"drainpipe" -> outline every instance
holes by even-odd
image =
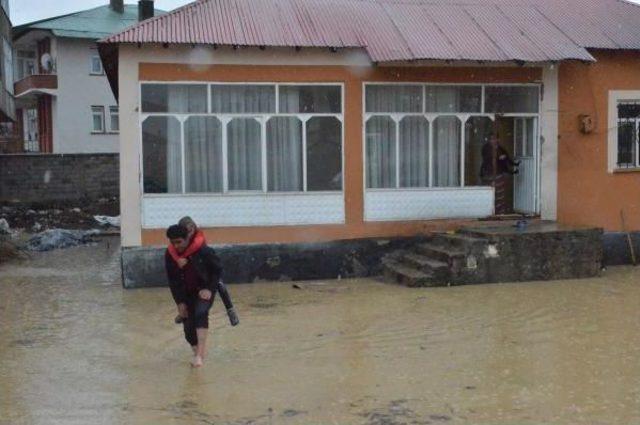
[[[143,21],[150,18],[154,17],[154,0],[139,0],[138,5],[138,21]]]

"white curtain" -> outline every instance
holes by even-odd
[[[481,95],[482,91],[481,86],[426,86],[426,112],[452,113],[471,112],[481,112]]]
[[[167,124],[167,189],[168,193],[178,193],[182,192],[182,165],[181,158],[182,158],[180,134],[181,134],[181,123],[174,117],[168,117]]]
[[[369,119],[366,124],[367,178],[367,188],[396,188],[396,124],[391,117],[385,116],[376,116]]]
[[[422,86],[408,85],[368,85],[366,89],[365,99],[366,111],[373,113],[378,112],[395,113],[408,112],[419,113],[423,111],[422,99],[423,99],[422,93],[423,91]]]
[[[211,108],[213,113],[275,113],[275,86],[271,85],[211,85]]]
[[[186,193],[196,192],[221,192],[223,188],[222,175],[222,129],[220,121],[214,117],[192,116],[187,119],[184,124],[185,161]]]
[[[456,116],[440,116],[434,122],[434,187],[452,187],[460,185],[460,162],[461,154],[460,150],[461,136],[461,122]]]
[[[424,117],[414,116],[404,117],[400,122],[399,134],[400,138],[400,150],[399,154],[400,164],[400,187],[429,187],[429,123]]]
[[[302,122],[297,117],[272,117],[267,124],[267,157],[268,191],[303,191],[302,151]]]
[[[250,118],[234,118],[229,123],[227,127],[228,135],[228,186],[229,190],[262,190],[261,125],[256,119]]]
[[[144,188],[145,193],[182,193],[182,180],[180,146],[180,122],[174,117],[157,116],[147,118],[142,125]]]

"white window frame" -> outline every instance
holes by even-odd
[[[90,63],[90,75],[99,76],[105,75],[104,69],[102,64],[101,59],[96,49],[92,48],[91,50]],[[100,69],[98,72],[94,67],[94,59],[98,59],[97,60],[100,65]]]
[[[618,104],[628,102],[640,102],[640,90],[609,90],[608,117],[608,173],[640,171],[640,161],[636,158],[638,162],[637,167],[618,167],[617,161],[618,155]]]
[[[16,51],[16,62],[17,74],[16,76],[19,80],[37,74],[38,71],[36,57],[37,56],[35,51],[27,49],[22,49],[18,48]],[[29,56],[25,55],[25,53],[31,55]],[[31,68],[32,72],[29,72]]]
[[[344,193],[345,183],[345,125],[344,121],[345,109],[345,90],[344,83],[339,81],[318,83],[310,82],[257,82],[195,81],[149,81],[139,81],[138,95],[140,147],[142,150],[142,124],[147,118],[155,116],[164,116],[177,118],[180,124],[182,160],[182,192],[167,194],[150,194],[144,193],[144,182],[143,155],[140,155],[139,164],[141,170],[139,182],[144,198],[161,197],[189,196],[198,197],[206,196],[255,195],[315,195]],[[184,146],[184,123],[191,116],[206,117],[215,117],[221,122],[222,130],[223,192],[196,193],[186,192],[186,180]],[[267,173],[266,123],[271,117],[296,117],[302,122],[302,151],[303,191],[268,191]],[[340,190],[320,191],[309,191],[307,185],[307,122],[314,117],[335,117],[341,124],[340,142],[341,146],[341,168],[342,178]],[[232,191],[228,190],[227,125],[234,118],[255,118],[261,126],[262,160],[262,189],[257,191]],[[207,84],[207,113],[170,113],[142,112],[142,88],[146,84],[185,85],[196,84]],[[255,85],[275,86],[275,113],[211,113],[211,89],[213,85]],[[279,86],[340,86],[341,103],[341,113],[279,113]]]
[[[466,137],[465,126],[470,117],[487,117],[495,122],[497,116],[502,117],[525,118],[536,118],[538,128],[536,134],[540,134],[542,100],[541,99],[542,91],[541,84],[537,83],[438,83],[409,81],[393,82],[368,81],[363,83],[362,98],[362,111],[363,115],[362,128],[362,136],[363,146],[362,150],[363,166],[363,185],[365,192],[388,191],[460,190],[467,190],[475,188],[482,188],[482,186],[465,186],[465,151]],[[369,119],[375,116],[388,116],[393,119],[396,125],[396,188],[367,188],[367,155],[366,126]],[[399,125],[402,119],[408,116],[418,116],[426,118],[429,124],[429,187],[401,187],[399,178],[400,168],[399,135]],[[457,117],[461,125],[460,150],[461,154],[460,163],[460,185],[456,187],[440,187],[434,186],[434,158],[432,154],[434,139],[434,121],[439,117]],[[376,85],[416,85],[423,86],[422,113],[392,113],[366,112],[366,87]],[[462,113],[450,112],[425,113],[426,109],[426,86],[481,86],[481,101],[480,112],[466,112]],[[490,86],[523,86],[538,87],[539,96],[537,113],[489,113],[485,111],[485,89]]]
[[[106,130],[105,125],[105,107],[100,105],[92,105],[91,108],[91,128],[92,126],[91,134],[104,134]],[[96,130],[94,124],[95,124],[94,119],[96,115],[97,115],[100,114],[102,129],[100,130]],[[96,108],[100,108],[100,112],[93,110]]]
[[[116,106],[112,105],[113,106],[109,106],[109,132],[116,134],[120,132],[119,127],[120,129],[119,121],[120,123],[119,116],[119,106],[115,105]],[[117,117],[118,123],[118,129],[114,130],[113,125],[113,120],[114,116]],[[115,109],[115,114],[114,112]]]

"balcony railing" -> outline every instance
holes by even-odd
[[[36,92],[54,94],[58,87],[57,75],[53,74],[35,74],[26,77],[16,82],[14,88],[15,96],[18,97],[22,96],[30,92]]]

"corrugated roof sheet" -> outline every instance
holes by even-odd
[[[21,25],[14,28],[14,33],[18,36],[30,30],[48,30],[58,37],[84,38],[93,39],[100,39],[125,29],[133,25],[138,22],[138,9],[137,5],[125,5],[124,13],[119,13],[114,11],[107,5],[99,7],[68,14]],[[164,14],[166,12],[156,9],[155,14],[158,15]]]
[[[640,49],[640,7],[621,0],[199,0],[167,14],[141,23],[105,39],[103,43],[150,43],[301,47],[364,48],[374,62],[400,61],[425,59],[502,61],[513,60],[530,62],[553,61],[568,59],[593,61],[586,48]]]

